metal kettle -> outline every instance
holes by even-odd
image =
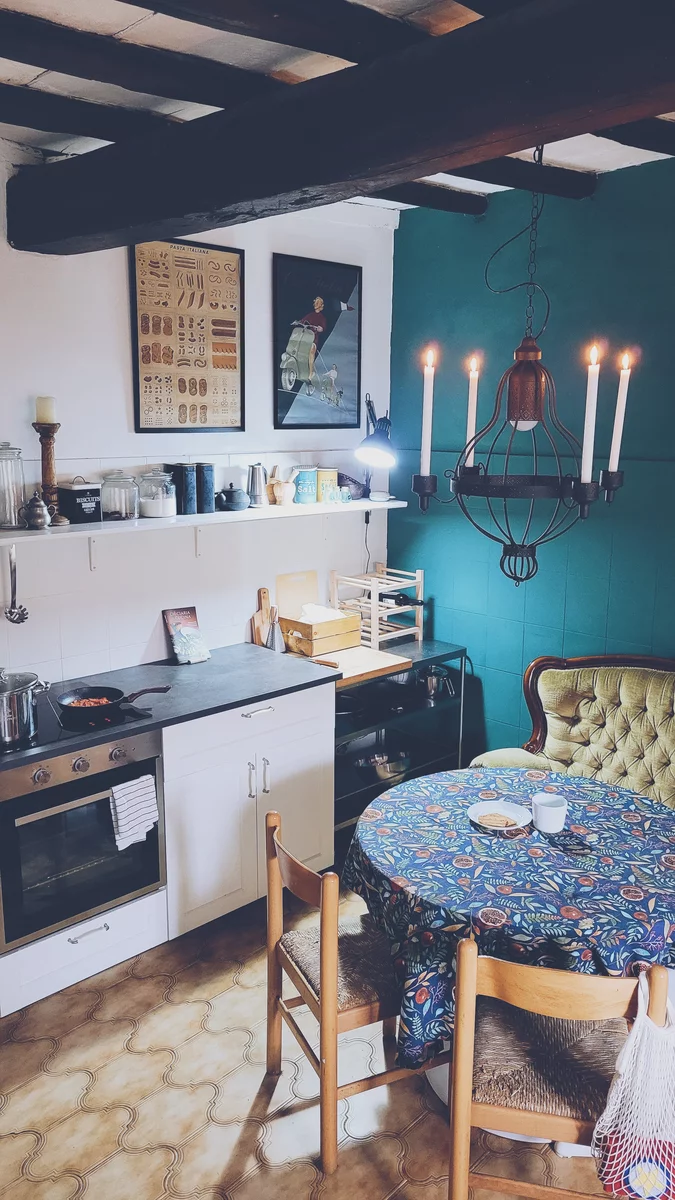
[[[250,507],[261,507],[270,505],[267,490],[267,472],[265,468],[261,463],[249,465],[248,471],[247,490],[250,500]]]

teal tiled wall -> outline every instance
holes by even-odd
[[[465,643],[481,685],[482,711],[472,749],[520,744],[529,736],[531,725],[522,697],[522,672],[529,661],[543,653],[574,655],[616,652],[675,656],[675,349],[674,344],[675,162],[669,161],[605,175],[593,200],[581,202],[547,200],[540,235],[540,278],[550,287],[553,309],[549,330],[541,340],[544,359],[556,378],[561,415],[575,433],[582,429],[585,383],[582,351],[596,338],[607,338],[610,350],[602,370],[596,448],[598,465],[606,465],[617,386],[616,355],[624,346],[639,347],[641,360],[632,377],[622,459],[627,481],[612,507],[598,501],[589,519],[540,551],[540,571],[535,579],[517,589],[499,571],[499,547],[472,529],[455,505],[432,504],[429,514],[422,517],[410,492],[410,475],[419,468],[421,393],[420,350],[430,341],[437,341],[442,357],[437,376],[432,468],[439,478],[439,496],[448,497],[443,472],[454,465],[464,437],[467,383],[462,361],[475,348],[484,354],[478,417],[485,424],[498,380],[522,334],[522,300],[514,296],[492,297],[483,284],[483,265],[494,248],[528,219],[529,201],[521,192],[493,196],[487,217],[478,219],[415,210],[403,213],[396,237],[392,350],[392,421],[400,458],[391,489],[411,506],[389,515],[389,562],[401,568],[424,567],[430,607],[429,632],[440,638]],[[495,274],[506,284],[522,277],[525,246],[510,249]]]

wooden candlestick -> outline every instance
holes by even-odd
[[[41,465],[42,497],[46,505],[57,505],[57,485],[55,465],[55,451],[54,446],[55,436],[60,427],[60,423],[51,423],[33,422],[33,428],[38,432],[41,448]]]

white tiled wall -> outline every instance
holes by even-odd
[[[273,603],[276,575],[299,570],[318,570],[322,598],[327,601],[329,569],[351,572],[365,569],[364,514],[355,512],[264,522],[204,526],[200,538],[200,558],[196,558],[193,528],[152,529],[97,539],[96,571],[90,570],[87,538],[58,541],[56,535],[17,544],[18,600],[29,608],[29,621],[17,627],[0,617],[0,665],[32,670],[50,682],[83,676],[165,658],[169,653],[162,620],[162,608],[196,604],[201,628],[211,648],[248,640],[250,618],[257,605],[257,588],[268,585]],[[374,513],[368,532],[373,561],[385,555],[387,513]],[[3,594],[8,597],[7,552],[0,550]]]

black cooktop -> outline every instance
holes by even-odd
[[[38,700],[37,722],[38,734],[33,740],[23,742],[20,746],[9,749],[0,747],[3,762],[28,750],[49,746],[49,754],[59,753],[59,747],[61,743],[68,745],[76,741],[89,740],[88,735],[95,733],[101,736],[96,740],[105,741],[105,733],[110,730],[111,736],[116,736],[124,726],[151,717],[151,710],[129,705],[122,706],[102,721],[100,717],[89,725],[82,725],[81,720],[77,728],[68,728],[65,716],[58,716],[45,696],[40,696]]]

